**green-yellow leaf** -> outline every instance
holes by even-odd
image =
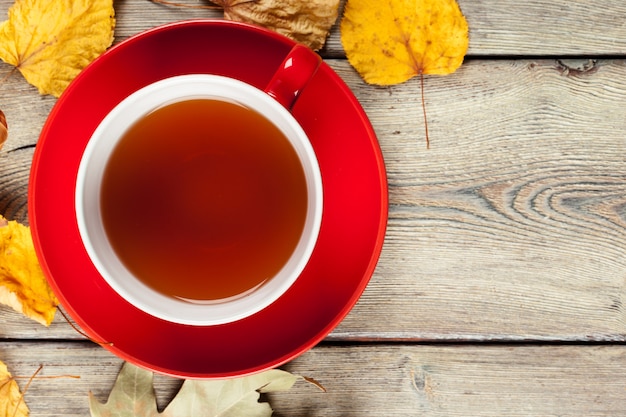
[[[177,394],[161,414],[157,410],[153,384],[153,373],[125,362],[106,403],[102,404],[90,393],[89,403],[92,417],[133,417],[137,416],[148,417],[262,417],[271,416],[272,410],[268,403],[259,402],[260,393],[283,391],[290,389],[297,380],[305,378],[280,370],[271,370],[245,377],[220,380],[186,380]]]

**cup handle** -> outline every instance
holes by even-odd
[[[279,102],[286,108],[290,110],[301,92],[306,86],[311,78],[314,76],[322,61],[321,57],[309,48],[300,44],[296,44],[291,50],[281,64],[268,84],[264,91]]]

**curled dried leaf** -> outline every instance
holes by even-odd
[[[6,141],[8,137],[8,127],[5,115],[0,109],[0,150]]]
[[[15,221],[8,221],[0,215],[0,303],[7,305],[36,321],[47,326],[51,323],[54,318],[58,302],[47,282],[37,258],[29,228]]]
[[[325,43],[331,28],[338,16],[339,0],[311,0],[307,1],[295,0],[212,0],[212,2],[223,7],[225,19],[260,25],[282,34],[315,50],[321,49]]]

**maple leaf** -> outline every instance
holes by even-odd
[[[3,112],[0,109],[0,150],[6,141],[8,137],[8,127],[7,123],[6,118]]]
[[[15,221],[8,221],[0,215],[0,303],[7,305],[46,326],[50,324],[54,318],[58,302],[44,276],[37,258],[29,228]]]
[[[8,370],[6,365],[0,360],[0,417],[27,417],[29,414],[29,410],[23,400],[23,397],[16,382]]]
[[[27,81],[38,88],[40,94],[49,94],[58,97],[77,74],[88,64],[103,52],[112,44],[115,21],[114,17],[113,0],[59,0],[51,1],[29,0],[16,0],[8,12],[8,19],[0,24],[0,59],[7,63],[16,66]]]
[[[261,393],[289,390],[297,380],[305,378],[280,370],[271,370],[245,377],[220,380],[185,380],[178,393],[162,413],[158,413],[153,385],[153,373],[126,362],[122,368],[106,403],[100,403],[90,391],[89,396],[91,417],[132,417],[136,416],[149,417],[194,417],[198,416],[209,417],[262,417],[272,415],[272,410],[269,404],[258,401]]]
[[[92,417],[132,417],[137,416],[150,417],[158,415],[153,385],[153,374],[150,372],[125,362],[117,378],[114,386],[110,394],[107,402],[103,404],[96,399],[90,391],[89,396],[89,404]]]
[[[443,75],[452,73],[461,65],[468,47],[468,25],[458,5],[455,0],[404,0],[400,1],[356,0],[348,0],[341,24],[341,38],[348,60],[366,81],[371,84],[386,85],[401,83],[417,75],[434,74]]]

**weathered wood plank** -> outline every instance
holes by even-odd
[[[626,52],[626,4],[619,0],[601,0],[593,2],[588,0],[555,0],[548,2],[537,0],[528,1],[504,0],[481,1],[459,0],[459,4],[468,21],[470,29],[470,44],[468,54],[474,56],[497,55],[552,55],[556,56],[577,55],[620,55]],[[219,18],[223,16],[222,11],[175,7],[153,3],[148,0],[125,0],[115,2],[116,20],[116,42],[140,31],[162,24],[178,20],[201,18]],[[338,19],[330,34],[325,47],[321,52],[328,57],[344,56],[341,44]],[[4,20],[5,13],[14,0],[0,0],[0,20]],[[190,0],[182,3],[207,5],[209,3]],[[342,0],[341,11],[346,0]]]
[[[27,200],[27,192],[33,149],[29,148],[23,149],[13,148],[4,155],[0,150],[0,212],[5,218],[26,221],[28,215]],[[12,136],[6,148],[14,146],[13,139]]]
[[[338,338],[448,339],[625,340],[626,218],[626,117],[626,65],[624,61],[598,61],[589,71],[571,71],[558,61],[470,61],[452,76],[426,78],[425,91],[432,149],[426,150],[418,79],[396,87],[378,88],[364,85],[344,60],[327,61],[347,81],[363,105],[377,131],[387,166],[390,188],[390,219],[386,242],[377,272],[357,307],[331,337]],[[30,149],[0,154],[1,211],[25,221],[26,188]],[[6,324],[5,337],[23,337],[30,333],[19,325]],[[22,120],[30,130],[35,123],[43,123],[43,112],[35,120]],[[62,334],[74,335],[68,328]]]
[[[570,1],[566,0],[556,0],[549,2],[537,0],[530,1],[502,0],[481,1],[459,0],[459,4],[468,21],[470,29],[470,40],[469,55],[553,55],[557,56],[572,55],[616,55],[626,53],[626,4],[619,0],[602,0],[594,2],[587,0]],[[116,11],[118,18],[117,38],[122,38],[155,25],[181,19],[222,17],[221,11],[175,8],[137,0],[129,1],[116,2]],[[338,19],[321,53],[329,57],[343,56]],[[346,0],[342,0],[341,11]]]
[[[372,415],[389,416],[461,416],[618,415],[623,408],[626,382],[619,372],[625,367],[626,353],[623,346],[600,346],[596,347],[570,346],[484,346],[436,346],[326,347],[314,350],[288,368],[296,373],[305,374],[314,370],[314,375],[327,389],[329,393],[320,395],[298,389],[299,398],[276,404],[277,414],[317,416],[333,415],[352,416]],[[306,412],[301,412],[302,403],[308,405]]]
[[[458,73],[447,78],[427,78],[425,91],[432,149],[425,149],[419,83],[415,80],[401,86],[376,89],[352,82],[378,133],[386,161],[390,187],[390,220],[386,243],[378,269],[361,302],[334,335],[389,336],[426,338],[497,338],[503,328],[514,339],[625,339],[624,312],[626,253],[626,125],[623,108],[626,103],[625,65],[623,61],[602,61],[586,72],[567,71],[563,64],[553,61],[468,62]],[[350,69],[340,64],[335,66],[344,77],[349,77]]]
[[[353,90],[373,122],[383,150],[390,182],[390,220],[385,246],[377,271],[356,308],[324,343],[284,367],[291,371],[316,378],[330,391],[324,394],[305,384],[270,398],[278,416],[431,416],[622,415],[626,398],[626,345],[384,344],[390,341],[529,341],[625,341],[626,245],[626,117],[626,61],[594,58],[626,54],[626,4],[618,0],[582,1],[458,1],[470,24],[470,57],[511,56],[579,56],[578,60],[499,60],[469,59],[457,73],[447,77],[427,77],[424,84],[432,149],[425,150],[419,80],[385,88],[364,85],[343,57],[337,24],[322,54]],[[15,375],[28,377],[43,363],[43,376],[78,375],[82,378],[36,379],[25,396],[34,416],[88,416],[87,391],[105,400],[122,362],[104,349],[82,339],[59,315],[49,329],[0,306],[0,357]],[[0,106],[9,118],[11,137],[0,154],[0,213],[27,223],[26,194],[32,149],[55,99],[41,96],[16,73],[0,62]],[[116,42],[149,27],[181,19],[220,16],[220,12],[172,8],[141,0],[115,1],[117,17]],[[161,406],[171,398],[181,381],[157,376],[156,384]],[[4,15],[13,0],[0,0],[0,21]],[[353,341],[377,341],[350,346]]]
[[[622,415],[626,398],[626,346],[571,346],[439,345],[375,346],[366,345],[349,347],[323,346],[315,348],[283,368],[292,372],[315,378],[327,389],[326,394],[305,383],[299,383],[290,391],[270,396],[269,400],[276,411],[275,416],[447,416],[527,416],[531,415],[594,416]],[[66,378],[34,380],[26,394],[26,400],[31,409],[31,416],[88,416],[87,392],[92,391],[98,400],[105,401],[121,365],[120,361],[101,348],[83,343],[56,343],[0,343],[0,355],[14,375],[29,376],[43,363],[42,376],[75,375],[81,379]],[[161,406],[168,403],[180,385],[180,381],[160,376],[154,380]],[[19,383],[23,387],[27,380],[20,378]]]

